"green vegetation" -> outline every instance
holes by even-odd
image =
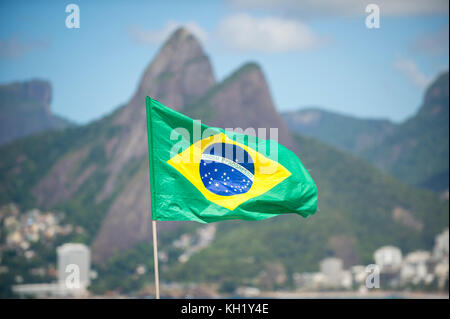
[[[124,252],[118,253],[105,263],[101,265],[96,266],[98,273],[98,278],[94,280],[90,289],[93,293],[104,294],[110,291],[114,291],[122,293],[136,293],[147,285],[154,282],[153,246],[151,242],[143,242],[136,245],[131,249]],[[175,230],[168,232],[159,232],[158,244],[159,252],[164,252],[167,256],[167,260],[160,260],[160,268],[161,278],[169,282],[172,277],[170,269],[179,262],[177,260],[181,253],[179,249],[173,247],[172,242],[183,234],[190,234],[200,225],[196,223],[181,223]],[[136,271],[139,266],[144,267],[146,271],[144,274],[138,274]]]
[[[381,145],[363,154],[368,159],[390,172],[395,176],[409,183],[417,185],[427,185],[433,189],[437,185],[445,185],[439,190],[448,189],[449,153],[449,98],[448,94],[449,76],[448,72],[439,77],[430,87],[427,91],[424,103],[417,114],[401,125],[392,135],[385,139]]]
[[[154,281],[153,262],[153,246],[148,243],[140,243],[134,248],[113,257],[105,264],[98,267],[98,280],[94,280],[90,289],[93,293],[99,294],[103,294],[109,291],[117,291],[121,293],[130,293],[138,291],[147,284]],[[136,271],[137,267],[141,265],[145,268],[145,274],[139,275]]]
[[[0,148],[2,155],[0,159],[0,205],[12,202],[18,203],[24,209],[29,209],[37,206],[32,190],[41,179],[46,175],[56,162],[66,156],[82,149],[87,149],[88,153],[84,160],[71,167],[70,176],[76,177],[90,165],[96,164],[96,169],[93,173],[72,197],[54,207],[67,213],[67,220],[86,229],[88,234],[86,238],[87,243],[93,239],[108,208],[111,203],[112,196],[99,203],[95,200],[98,192],[103,185],[107,176],[106,166],[107,160],[104,149],[106,140],[112,136],[118,135],[121,128],[112,124],[111,119],[114,113],[100,121],[84,126],[69,128],[63,131],[53,131],[41,133],[21,139]]]

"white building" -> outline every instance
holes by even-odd
[[[441,289],[445,288],[444,287],[446,282],[448,282],[449,278],[449,265],[448,260],[444,261],[437,264],[434,269],[434,273],[437,278],[438,286]]]
[[[259,295],[260,295],[260,289],[253,287],[238,287],[236,290],[236,294],[240,296],[249,297],[247,298],[255,297]]]
[[[418,284],[422,282],[428,284],[433,280],[434,276],[428,270],[428,264],[431,260],[431,256],[430,252],[426,251],[416,251],[408,254],[403,261],[400,273],[400,279],[402,283],[406,283],[410,282],[414,284]]]
[[[340,283],[340,286],[345,289],[351,289],[353,285],[353,279],[352,272],[349,270],[347,270],[342,272]]]
[[[447,228],[440,234],[435,237],[435,244],[433,252],[433,257],[437,260],[447,259],[448,261],[449,249],[449,229]]]
[[[380,267],[380,272],[391,272],[399,270],[401,266],[402,262],[402,255],[401,251],[398,247],[390,246],[383,246],[375,251],[374,256],[375,263]]]
[[[88,247],[82,244],[72,243],[68,243],[57,248],[58,276],[58,280],[56,283],[28,284],[16,285],[12,287],[13,291],[21,296],[27,296],[31,295],[39,298],[52,297],[81,297],[87,293],[86,289],[89,285],[90,281],[90,251]]]
[[[297,288],[301,290],[305,290],[307,291],[312,290],[316,290],[327,287],[326,282],[327,284],[327,279],[324,274],[318,272],[316,273],[295,273],[293,274],[293,278]]]
[[[333,258],[327,258],[321,261],[320,264],[320,271],[326,278],[327,285],[331,287],[339,287],[341,284],[343,273],[343,262],[341,259],[332,257]]]
[[[81,295],[80,290],[72,291],[68,290],[63,286],[57,283],[45,283],[43,284],[26,284],[16,285],[12,287],[13,292],[21,296],[33,296],[37,298],[41,298],[58,297],[62,298],[64,297],[77,296]]]
[[[67,243],[57,248],[58,262],[58,280],[61,285],[66,285],[71,283],[77,284],[77,280],[79,283],[81,288],[88,288],[90,281],[90,250],[86,245],[77,243]]]
[[[351,271],[352,277],[353,282],[357,284],[365,284],[366,279],[367,277],[366,266],[360,265],[356,265],[351,267]]]

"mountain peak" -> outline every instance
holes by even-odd
[[[239,67],[234,73],[242,73],[254,70],[260,70],[261,72],[261,66],[256,62],[251,61],[249,62],[248,62]]]
[[[52,114],[50,105],[52,94],[51,85],[48,81],[37,79],[34,79],[22,82],[17,82],[0,86],[0,144],[31,134],[47,130],[63,128],[69,126],[69,122],[59,117]]]
[[[203,94],[208,89],[216,83],[211,64],[200,43],[195,36],[186,29],[182,27],[175,30],[162,47],[152,62],[145,71],[136,94],[137,98],[142,102],[146,95],[159,100],[165,104],[176,109],[182,109],[189,101],[189,97],[197,97]]]
[[[200,42],[194,34],[184,27],[179,27],[173,32],[171,34],[168,38],[164,43],[160,52],[166,51],[172,49],[185,50],[190,47],[190,51],[186,53],[178,51],[178,53],[186,57],[189,57],[189,55],[205,55]]]
[[[127,127],[123,134],[111,138],[109,143],[115,145],[108,164],[108,178],[96,200],[101,201],[109,197],[120,183],[120,176],[130,163],[147,158],[147,147],[142,145],[142,141],[147,139],[147,131],[145,109],[145,97],[149,96],[176,110],[181,110],[193,100],[201,96],[216,83],[211,64],[199,42],[191,33],[184,28],[178,28],[164,44],[151,63],[145,70],[136,93],[127,105],[118,112],[114,119],[114,123]],[[147,239],[150,233],[145,227],[148,217],[144,212],[150,212],[149,202],[146,195],[149,195],[148,174],[148,166],[144,165],[145,169],[137,171],[136,176],[128,181],[124,189],[109,208],[106,218],[93,244],[93,260],[102,260],[114,254],[115,249],[125,249],[133,246],[136,242]],[[117,239],[117,229],[124,235]],[[129,206],[128,202],[133,204],[133,208],[123,208]],[[127,216],[124,223],[124,212]]]
[[[204,96],[187,107],[186,112],[189,116],[205,120],[208,125],[226,128],[240,128],[244,129],[251,128],[255,129],[255,133],[259,128],[266,128],[268,133],[271,128],[278,128],[278,137],[280,142],[285,146],[294,149],[295,145],[284,121],[280,116],[275,108],[265,76],[260,66],[256,63],[246,63],[240,67],[224,80],[210,89]]]
[[[240,76],[247,74],[253,71],[258,71],[262,76],[262,70],[259,64],[255,62],[247,62],[241,66],[230,75],[225,81],[228,80],[233,79],[233,80],[239,77]]]
[[[202,97],[202,99],[208,98],[208,96],[217,91],[231,84],[236,83],[237,80],[241,80],[245,76],[249,77],[252,72],[258,72],[255,75],[255,82],[260,82],[261,84],[265,84],[265,80],[264,75],[261,68],[257,63],[253,62],[249,62],[244,64],[237,69],[233,72],[220,83],[218,83],[215,87],[210,90],[206,96]]]
[[[22,99],[33,100],[37,106],[50,115],[50,105],[52,93],[51,84],[47,81],[39,79],[32,79],[27,81],[21,82],[17,82],[6,85],[0,86],[1,94],[5,93],[14,94],[21,97]]]
[[[446,117],[448,120],[448,115],[444,116],[443,114],[448,113],[449,85],[449,71],[442,73],[431,83],[431,85],[427,88],[426,92],[423,105],[419,111],[419,114],[423,115],[427,114],[433,116],[442,117]]]
[[[210,61],[196,37],[184,27],[180,27],[172,33],[162,46],[156,56],[144,72],[135,95],[121,113],[117,119],[118,123],[127,124],[132,124],[145,113],[145,108],[142,106],[147,95],[153,98],[176,110],[181,110],[194,99],[202,95],[211,87],[215,85],[216,81]]]
[[[199,42],[196,38],[189,30],[184,27],[179,27],[170,35],[167,41],[168,42],[170,42],[192,40]]]

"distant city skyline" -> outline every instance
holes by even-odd
[[[155,2],[134,1],[107,3],[80,0],[72,2],[80,7],[81,29],[67,29],[64,22],[68,14],[65,10],[66,2],[39,1],[35,2],[13,1],[0,3],[0,83],[5,83],[40,78],[50,81],[53,88],[52,111],[79,123],[86,123],[106,115],[129,100],[136,89],[142,74],[169,35],[179,26],[184,26],[198,37],[210,58],[218,81],[222,80],[244,63],[253,61],[261,65],[268,81],[275,104],[280,112],[302,107],[315,106],[331,111],[362,117],[387,118],[394,121],[402,121],[415,113],[420,106],[426,86],[441,72],[448,69],[448,33],[449,27],[448,2],[437,0],[427,2],[398,0],[395,6],[384,0],[370,1],[380,5],[380,29],[367,29],[365,25],[367,1],[344,0],[339,6],[318,2],[264,1],[261,5],[254,1],[183,2],[179,1]]]

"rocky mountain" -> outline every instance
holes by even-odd
[[[244,130],[248,128],[254,128],[257,135],[257,128],[265,128],[268,139],[270,135],[270,128],[278,128],[278,139],[284,145],[292,149],[297,148],[286,124],[278,113],[274,105],[266,79],[260,67],[255,63],[248,63],[242,66],[221,82],[208,90],[205,95],[195,101],[186,107],[185,112],[192,117],[202,119],[209,125],[212,126],[235,129],[240,128]]]
[[[145,71],[135,94],[130,101],[106,117],[87,125],[25,138],[5,146],[0,151],[0,203],[15,202],[24,207],[51,207],[66,212],[68,222],[82,226],[87,232],[86,237],[80,239],[92,245],[94,263],[99,264],[133,250],[137,244],[151,239],[149,184],[144,96],[148,95],[206,124],[230,128],[278,127],[280,141],[294,150],[305,163],[319,186],[319,214],[306,220],[296,216],[286,216],[260,223],[236,222],[221,222],[217,232],[218,246],[224,253],[220,258],[225,258],[230,271],[237,273],[240,268],[242,256],[235,260],[233,251],[258,255],[262,248],[255,244],[247,245],[247,240],[259,238],[271,243],[265,250],[273,248],[272,258],[278,257],[285,265],[294,265],[301,257],[310,243],[327,243],[321,249],[313,249],[297,267],[309,267],[327,254],[350,255],[346,260],[366,260],[375,244],[401,244],[408,249],[431,246],[435,234],[448,224],[448,201],[440,201],[434,194],[415,190],[385,175],[370,165],[320,143],[292,135],[275,108],[261,68],[255,64],[246,64],[220,83],[216,83],[210,62],[197,40],[187,30],[179,29],[168,40]],[[188,223],[174,222],[160,222],[162,248],[165,243],[164,234],[177,232]],[[190,274],[173,268],[172,275],[189,278]],[[353,256],[350,251],[346,247],[357,247]],[[211,266],[204,263],[201,273]],[[254,267],[266,267],[262,261]],[[232,249],[238,243],[239,249]]]
[[[363,156],[395,176],[411,184],[425,186],[437,191],[448,190],[449,184],[449,74],[447,72],[440,75],[427,90],[422,105],[416,114],[396,128],[392,134],[384,139],[382,143],[364,152]]]
[[[389,120],[377,119],[364,119],[332,112],[319,108],[310,107],[312,108],[305,108],[295,111],[283,112],[282,116],[291,130],[299,134],[313,137],[337,148],[359,154],[378,145],[395,130],[396,125]]]
[[[216,83],[209,59],[205,54],[198,41],[184,29],[178,29],[164,45],[153,61],[144,73],[137,91],[129,104],[122,108],[114,118],[113,123],[121,126],[126,132],[112,138],[109,142],[115,144],[108,160],[108,177],[96,200],[101,201],[111,195],[117,187],[117,180],[127,165],[136,165],[138,169],[123,186],[123,190],[112,202],[108,210],[107,215],[93,244],[94,260],[98,261],[111,256],[115,250],[125,249],[148,237],[151,233],[147,227],[150,216],[148,161],[147,157],[148,151],[144,142],[147,138],[147,130],[144,100],[147,95],[164,103],[169,106],[181,111],[190,102],[197,97],[202,95]],[[118,239],[117,233],[125,234]]]
[[[138,242],[150,238],[151,232],[148,226],[150,218],[147,136],[145,114],[145,96],[149,95],[178,110],[182,110],[186,104],[204,93],[216,83],[210,62],[197,40],[184,29],[179,29],[171,36],[145,71],[136,92],[129,102],[107,117],[83,127],[75,128],[59,134],[47,135],[41,138],[39,150],[33,149],[36,145],[27,141],[13,145],[13,149],[18,148],[22,156],[20,161],[2,161],[8,164],[15,163],[7,173],[11,183],[1,184],[0,188],[11,190],[14,195],[29,193],[40,207],[63,207],[78,223],[90,225],[92,240],[94,261],[99,261],[111,256],[116,252],[129,248]],[[31,162],[40,169],[25,186],[16,185],[17,175],[22,173],[22,168]],[[40,158],[34,154],[40,153],[45,149],[52,149],[54,156]],[[171,228],[171,222],[164,225]]]
[[[413,185],[424,187],[437,191],[448,190],[449,170],[448,160],[449,156],[449,91],[448,72],[440,75],[427,89],[422,105],[416,114],[401,124],[395,124],[387,120],[361,119],[326,111],[316,108],[303,109],[296,111],[283,113],[283,117],[291,130],[298,133],[311,136],[343,150],[347,150],[370,161],[387,172]]]
[[[41,80],[31,80],[24,82],[18,82],[4,85],[0,85],[0,145],[21,137],[31,134],[54,129],[61,129],[72,125],[69,121],[51,113],[50,105],[51,101],[51,86],[49,82]]]
[[[65,201],[77,193],[84,183],[97,183],[101,178],[101,182],[93,199],[95,205],[108,202],[104,218],[93,242],[93,260],[98,261],[111,256],[117,251],[128,248],[137,242],[147,239],[152,234],[147,227],[150,216],[148,166],[146,141],[147,137],[144,100],[146,95],[160,100],[174,108],[180,110],[194,98],[203,94],[216,83],[209,60],[195,38],[184,29],[180,29],[171,36],[145,71],[135,94],[127,105],[123,106],[111,116],[94,124],[93,128],[103,127],[108,130],[113,129],[115,133],[96,138],[80,148],[73,150],[67,155],[62,157],[32,191],[41,205],[56,205]],[[94,154],[100,155],[102,161],[88,161],[88,165],[72,172],[66,167],[73,167],[76,162],[85,160]],[[75,181],[71,180],[73,176],[77,176]]]

